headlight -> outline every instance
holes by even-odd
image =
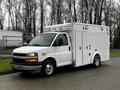
[[[28,57],[25,61],[25,62],[30,63],[37,63],[38,61],[38,54],[36,53],[28,53],[27,56]]]
[[[37,53],[31,53],[27,54],[27,56],[32,57],[38,56]]]

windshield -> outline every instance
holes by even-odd
[[[46,34],[41,34],[35,37],[29,44],[31,46],[50,46],[53,40],[56,35],[56,33],[44,33]]]

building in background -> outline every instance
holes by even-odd
[[[17,47],[22,45],[22,32],[18,31],[16,31],[8,30],[10,31],[6,30],[0,30],[0,47]]]

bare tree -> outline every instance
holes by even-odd
[[[56,0],[57,2],[57,16],[56,21],[57,19],[57,24],[61,24],[62,22],[62,12],[63,0]]]
[[[0,0],[0,29],[3,30],[4,26],[4,22],[6,11],[2,8],[3,2],[3,0]]]
[[[36,33],[36,0],[23,0],[23,6],[24,4],[23,12],[23,16],[24,24],[23,22],[25,29],[25,30],[23,34],[25,38],[24,39],[28,40],[30,39],[29,38],[30,36],[31,38],[33,34],[35,37]],[[27,36],[28,38],[28,39],[26,39]]]
[[[32,19],[33,23],[32,21],[33,27],[33,33],[35,37],[36,35],[36,16],[37,4],[36,0],[35,0],[33,4],[33,13],[32,17],[33,21]]]
[[[13,1],[11,0],[7,0],[6,6],[9,14],[9,16],[8,21],[9,19],[8,26],[9,27],[8,30],[10,27],[10,25],[12,25],[12,29],[15,30],[14,22],[15,24],[14,20],[15,22],[14,18],[14,14],[12,6]]]
[[[56,7],[56,0],[47,0],[47,4],[49,5],[51,10],[50,15],[51,26],[53,24],[56,24],[56,10],[57,12]]]
[[[73,13],[74,11],[73,16],[73,22],[77,22],[77,18],[76,7],[76,0],[74,0],[72,1],[73,5]]]
[[[48,3],[49,6],[50,4],[51,10],[50,16],[51,18],[51,24],[59,24],[63,23],[63,19],[64,19],[62,15],[63,15],[63,0],[50,0],[46,3]]]
[[[40,20],[41,18],[40,24],[41,22],[40,26],[41,24],[40,31],[42,34],[43,32],[44,20],[44,0],[40,0],[40,16],[41,14],[40,18],[41,16]]]
[[[66,16],[66,20],[68,23],[72,22],[72,0],[65,0],[66,5],[65,3],[66,7],[66,11],[65,12]]]
[[[94,24],[96,24],[101,25],[102,23],[102,18],[103,10],[105,5],[104,4],[105,0],[94,0],[93,4],[94,8]]]

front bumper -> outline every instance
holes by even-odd
[[[27,65],[23,65],[15,64],[11,63],[11,67],[16,70],[21,71],[36,71],[41,70],[42,66],[43,65],[33,65],[35,66],[31,65],[33,66]]]

